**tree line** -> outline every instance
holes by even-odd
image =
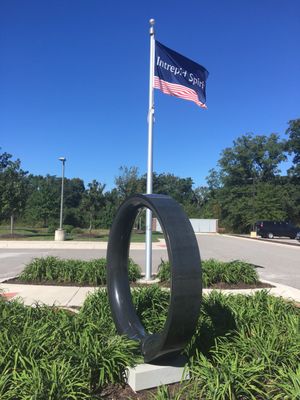
[[[190,218],[219,218],[219,225],[233,232],[248,232],[256,220],[287,220],[295,224],[300,224],[300,119],[289,121],[285,139],[280,139],[279,134],[262,135],[246,134],[237,138],[231,147],[225,148],[221,153],[217,166],[209,171],[206,185],[194,188],[192,177],[182,178],[171,173],[153,174],[153,193],[170,195],[182,205]],[[22,169],[20,160],[14,160],[11,154],[0,151],[0,220],[2,224],[10,222],[12,227],[16,220],[21,224],[45,227],[55,230],[59,224],[61,177],[49,175],[43,176],[30,174]],[[64,179],[64,225],[89,229],[100,228],[109,228],[119,205],[129,195],[146,192],[146,175],[140,175],[137,167],[125,167],[120,168],[119,173],[115,180],[115,187],[107,192],[105,184],[94,180],[86,185],[81,178]],[[280,168],[282,162],[289,160],[291,165],[283,174]]]

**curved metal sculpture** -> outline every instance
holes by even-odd
[[[139,195],[128,197],[120,207],[114,220],[110,233],[107,254],[107,282],[110,305],[113,317],[118,333],[126,335],[131,339],[140,341],[141,349],[145,362],[159,361],[168,356],[178,354],[188,343],[195,331],[200,309],[202,285],[200,255],[195,235],[191,225],[181,206],[171,197],[163,195]],[[167,318],[163,330],[159,333],[149,334],[144,328],[136,313],[132,300],[128,276],[128,261],[131,231],[138,211],[143,207],[147,207],[155,213],[162,227],[165,237],[171,269],[171,294]]]

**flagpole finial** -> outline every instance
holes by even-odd
[[[154,27],[155,21],[152,17],[149,21],[150,25],[150,36],[154,36]]]

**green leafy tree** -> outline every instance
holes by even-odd
[[[138,168],[134,166],[129,167],[123,166],[119,168],[120,174],[115,179],[115,183],[120,199],[123,200],[132,195],[139,193],[145,192],[145,187],[142,181],[139,176]]]
[[[104,194],[104,205],[102,209],[101,208],[101,213],[98,220],[99,222],[99,226],[103,228],[110,228],[117,211],[119,204],[119,196],[118,192],[116,188],[115,188],[111,191],[109,191]]]
[[[263,219],[279,220],[289,219],[288,204],[294,203],[286,200],[286,192],[280,172],[280,163],[286,160],[286,143],[280,140],[278,135],[272,134],[268,136],[248,134],[238,138],[233,142],[233,146],[223,150],[218,164],[219,168],[210,170],[207,180],[210,193],[205,208],[206,214],[219,219],[222,225],[236,232],[245,232],[250,230],[256,220]]]
[[[105,202],[104,190],[106,185],[102,184],[95,180],[94,180],[88,184],[88,188],[85,193],[83,198],[82,205],[83,209],[87,211],[86,212],[88,216],[89,226],[89,231],[91,231],[95,223],[97,217],[102,207],[104,206]]]
[[[30,195],[27,202],[26,209],[26,219],[32,223],[41,223],[45,227],[50,226],[48,225],[58,223],[60,204],[60,190],[61,180],[55,176],[46,175],[46,177],[29,175],[29,181]]]
[[[71,179],[65,178],[64,183],[64,206],[68,208],[75,208],[79,206],[82,200],[83,196],[85,192],[85,188],[83,180],[79,178],[73,178]]]
[[[193,182],[192,178],[182,178],[178,177],[173,174],[167,173],[158,174],[154,173],[153,176],[153,192],[155,193],[168,195],[172,197],[177,201],[182,204],[191,201],[194,197],[193,189],[192,188]]]
[[[286,134],[289,136],[286,147],[289,153],[289,154],[293,154],[293,165],[289,170],[288,172],[291,176],[299,179],[300,177],[300,119],[295,119],[297,120],[292,120],[288,123],[289,125]]]
[[[84,216],[80,207],[85,191],[85,188],[83,180],[79,178],[74,178],[70,179],[66,178],[64,182],[64,224],[80,227],[84,226]]]
[[[281,173],[279,167],[281,162],[286,160],[286,156],[284,152],[285,147],[285,143],[279,140],[278,134],[272,134],[269,136],[248,134],[240,137],[234,141],[232,147],[224,149],[218,163],[220,167],[220,177],[222,184],[231,186],[248,184],[250,180],[269,182]]]
[[[221,188],[218,194],[218,199],[221,205],[221,213],[220,218],[223,224],[228,230],[241,233],[251,230],[255,221],[260,220],[284,220],[288,219],[288,211],[284,200],[287,194],[287,188],[279,184],[264,182],[260,182],[255,185],[255,192],[253,192],[253,186],[249,185],[229,187],[225,187]]]
[[[21,169],[21,163],[19,159],[15,161],[12,160],[12,155],[3,152],[0,156],[0,214],[2,218],[10,218],[11,224],[11,234],[13,234],[15,217],[21,214],[25,207],[27,195],[27,183],[26,178],[27,172]]]

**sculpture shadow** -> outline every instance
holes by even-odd
[[[229,307],[225,305],[219,299],[212,303],[202,303],[202,309],[198,324],[197,330],[191,341],[191,342],[187,349],[187,356],[189,358],[195,355],[196,350],[201,352],[209,358],[210,354],[210,350],[215,344],[215,340],[219,337],[223,337],[234,332],[237,328],[236,321],[234,315]]]
[[[263,269],[266,267],[258,265],[253,265],[255,269]]]

